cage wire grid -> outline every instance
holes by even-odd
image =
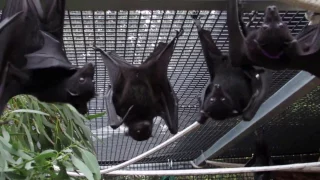
[[[91,48],[94,43],[106,51],[115,51],[130,63],[138,65],[152,52],[159,42],[168,42],[175,36],[176,30],[184,29],[184,34],[177,41],[168,69],[168,76],[179,99],[179,131],[190,125],[197,120],[199,108],[197,99],[209,78],[196,28],[190,16],[194,11],[185,11],[181,10],[173,11],[151,10],[137,11],[118,11],[66,11],[64,27],[64,47],[68,58],[73,65],[81,66],[89,62],[94,62],[96,66],[95,72],[96,90],[99,95],[89,103],[89,113],[98,113],[106,111],[103,96],[109,81],[106,68],[99,54]],[[108,126],[108,120],[106,116],[93,120],[87,123],[91,130],[100,140],[94,139],[97,156],[101,166],[114,165],[132,158],[152,148],[165,141],[171,136],[164,122],[157,117],[154,121],[153,138],[139,143],[124,135],[126,129],[122,126],[115,131]],[[138,163],[165,163],[169,160],[176,162],[193,160],[231,129],[240,122],[241,118],[235,118],[223,121],[209,121],[195,132],[185,136],[176,142],[146,158]],[[284,154],[288,151],[294,153],[307,152],[315,147],[299,146],[300,138],[289,137],[293,140],[285,147],[280,147],[279,143],[284,139],[279,136],[297,133],[284,126],[305,118],[296,114],[305,111],[305,109],[297,110],[293,113],[288,109],[283,112],[284,117],[278,116],[266,124],[273,139],[279,135],[275,148],[279,154]],[[224,53],[228,53],[228,35],[226,24],[226,11],[198,11],[202,15],[201,22],[204,28],[211,31],[212,36],[217,45]],[[280,11],[282,18],[288,25],[294,35],[303,29],[308,22],[304,17],[304,11]],[[272,84],[270,88],[269,96],[275,92],[299,72],[298,71],[286,70],[273,72]],[[252,137],[248,137],[244,143],[225,152],[221,157],[232,157],[249,156],[252,152]],[[264,12],[260,11],[244,12],[244,21],[251,27],[260,27]],[[273,130],[274,124],[284,124],[276,130]],[[289,151],[298,147],[298,152]],[[287,121],[292,118],[292,114],[296,116],[294,120]],[[306,98],[305,103],[313,100]],[[316,117],[313,117],[310,121],[315,121]],[[294,130],[304,128],[300,126]]]

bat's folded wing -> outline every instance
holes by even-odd
[[[35,52],[25,55],[26,59],[27,59],[27,63],[24,67],[24,69],[31,70],[41,69],[54,68],[59,68],[69,70],[76,70],[75,66],[72,65],[68,60],[65,53],[62,49],[61,43],[59,41],[49,34],[45,32],[41,31],[42,36],[43,35],[44,39],[44,43],[41,49]]]
[[[163,88],[164,88],[161,95],[162,112],[161,115],[162,118],[165,122],[171,134],[176,134],[178,131],[178,99],[169,81],[166,81]]]
[[[210,76],[211,80],[212,78],[213,80],[216,69],[222,64],[223,64],[222,60],[223,55],[214,42],[211,35],[210,31],[209,31],[202,29],[199,32],[198,30],[199,37],[201,44],[203,52],[208,69]]]
[[[121,70],[125,70],[125,68],[131,68],[134,66],[127,62],[113,51],[107,53],[102,50],[101,48],[95,47],[94,48],[95,50],[100,52],[104,63],[107,68],[108,72],[108,73],[112,87],[116,84],[121,74]]]
[[[123,122],[122,120],[118,119],[118,118],[115,107],[113,101],[113,91],[111,86],[110,85],[105,96],[106,106],[107,113],[108,119],[108,125],[112,127],[113,129],[117,129]]]
[[[20,22],[21,24],[21,18],[23,14],[23,12],[19,12],[9,18],[4,18],[0,23],[0,40],[1,38],[0,47],[0,70],[1,74],[5,67],[8,60],[9,59],[4,59],[4,55],[8,49],[8,46],[12,38],[14,38],[14,34],[16,27]]]
[[[314,25],[309,25],[297,35],[296,39],[297,39],[299,44],[304,50],[304,55],[308,55],[313,54],[319,52],[320,48],[320,24],[316,24]]]
[[[269,70],[265,69],[261,69],[263,70],[254,70],[250,72],[249,71],[250,75],[248,75],[251,79],[252,84],[253,88],[253,94],[247,106],[244,110],[242,116],[244,121],[249,121],[253,118],[260,107],[261,105],[264,101],[268,92],[269,85],[270,79],[270,74]]]
[[[45,1],[41,4],[40,0],[28,0],[32,10],[37,14],[41,23],[41,30],[45,31],[51,34],[57,39],[61,42],[62,42],[63,38],[63,27],[64,23],[65,5],[66,1],[64,0],[47,0]],[[43,4],[44,7],[42,9],[42,4]]]

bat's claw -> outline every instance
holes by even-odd
[[[176,34],[177,32],[176,37],[177,38],[183,35],[184,31],[185,30],[181,27],[180,31],[176,30]]]

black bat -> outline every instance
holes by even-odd
[[[288,68],[293,69],[299,69],[299,62],[291,57],[289,47],[295,40],[286,24],[282,21],[276,6],[268,6],[265,11],[264,21],[261,27],[257,29],[249,31],[246,37],[239,28],[239,20],[242,21],[239,17],[238,6],[238,0],[228,0],[227,19],[227,23],[229,35],[229,55],[232,61],[232,65],[238,67],[242,65],[254,65],[275,70],[280,70]]]
[[[167,76],[167,70],[174,48],[175,40],[184,33],[182,29],[170,43],[166,43],[160,42],[148,58],[138,67],[131,65],[113,51],[106,53],[98,47],[94,47],[95,51],[100,51],[101,54],[109,75],[111,85],[108,89],[106,95],[106,101],[107,113],[110,124],[110,126],[114,129],[118,128],[123,122],[128,128],[128,135],[138,141],[143,141],[148,139],[152,136],[153,122],[154,117],[159,116],[164,120],[169,130],[172,134],[176,134],[178,130],[178,100]],[[122,120],[117,119],[119,115]]]
[[[201,28],[200,21],[195,14],[191,17],[193,18],[197,28],[205,59],[208,69],[210,75],[210,79],[205,89],[202,93],[202,97],[199,99],[200,105],[201,119],[204,120],[208,119],[209,117],[216,120],[222,120],[240,115],[242,115],[243,119],[247,121],[252,119],[263,102],[267,92],[268,84],[268,73],[263,68],[258,69],[251,66],[234,67],[232,66],[228,56],[223,54],[216,45],[213,40],[210,32]]]
[[[64,11],[60,11],[65,8],[65,1],[55,0],[45,1],[45,11],[43,11],[42,6],[39,0],[7,0],[3,12],[2,19],[12,15],[18,11],[23,11],[25,15],[19,26],[24,31],[14,31],[15,37],[10,39],[10,48],[6,49],[5,53],[5,60],[1,64],[1,68],[10,65],[7,71],[1,71],[1,77],[6,81],[0,103],[1,114],[8,100],[15,95],[24,94],[29,94],[35,96],[41,101],[52,103],[71,103],[80,113],[84,114],[88,112],[87,102],[95,96],[93,79],[94,71],[94,66],[90,63],[81,68],[74,67],[68,60],[65,53],[62,48],[63,22]],[[11,76],[13,69],[25,76]]]
[[[294,68],[298,68],[302,70],[304,70],[318,77],[319,79],[320,75],[319,67],[320,65],[319,61],[320,53],[320,23],[316,24],[317,23],[312,23],[312,19],[315,19],[320,17],[320,13],[318,13],[308,12],[309,18],[311,23],[304,28],[296,37],[296,40],[290,43],[287,51],[290,53],[290,56],[294,62],[297,62]]]
[[[250,167],[257,166],[255,167],[262,166],[269,166],[274,165],[274,162],[272,160],[268,145],[264,138],[263,133],[264,132],[259,132],[255,131],[256,138],[255,143],[255,149],[253,157],[246,163],[245,167]],[[257,172],[255,173],[254,174],[254,180],[270,180],[272,176],[272,173],[270,172]]]

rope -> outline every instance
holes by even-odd
[[[170,138],[166,141],[151,149],[141,154],[140,155],[125,162],[115,166],[101,170],[100,171],[101,174],[110,174],[110,172],[115,171],[122,168],[126,167],[134,163],[139,161],[144,158],[156,152],[169,145],[175,141],[186,135],[195,130],[202,125],[197,122],[194,123],[180,132],[177,133],[177,134]],[[66,172],[71,176],[75,176],[79,177],[80,176],[84,177],[84,175],[83,173],[73,172]],[[57,166],[53,166],[56,171],[58,171],[61,169]],[[138,175],[140,174],[135,174]]]

